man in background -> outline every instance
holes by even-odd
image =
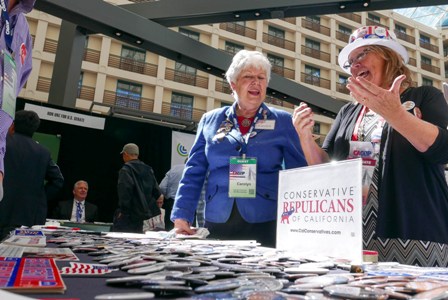
[[[15,106],[16,99],[20,91],[25,84],[31,72],[32,66],[32,39],[29,32],[29,27],[26,19],[25,14],[30,12],[33,8],[35,0],[11,0],[7,1],[1,1],[0,5],[1,9],[0,22],[0,75],[2,80],[0,82],[0,201],[3,197],[3,181],[5,168],[4,163],[6,148],[6,141],[8,130],[11,125],[14,118]]]
[[[174,226],[170,219],[171,212],[176,194],[179,184],[181,178],[186,164],[179,164],[173,166],[165,175],[159,186],[161,191],[164,196],[163,207],[165,210],[165,216],[164,218],[165,228],[167,231],[171,230]]]
[[[161,214],[160,208],[157,205],[156,200],[163,196],[160,191],[152,169],[152,168],[139,160],[139,147],[133,143],[129,143],[124,146],[121,152],[124,163],[123,167],[119,171],[117,191],[118,193],[118,208],[115,213],[113,221],[113,231],[120,232],[124,232],[143,233],[143,221]]]
[[[79,180],[74,184],[73,191],[73,200],[63,201],[59,202],[54,212],[54,218],[58,219],[69,220],[73,222],[83,223],[86,222],[95,222],[97,218],[98,212],[98,207],[91,203],[86,201],[87,196],[89,187],[87,182],[83,180]]]
[[[38,128],[40,124],[40,117],[33,111],[27,111],[23,110],[16,113],[14,122],[10,128],[6,143],[5,169],[4,188],[4,197],[0,204],[0,229],[3,237],[15,228],[23,225],[27,226],[40,225],[45,224],[47,213],[47,202],[53,200],[63,186],[64,178],[59,168],[52,159],[49,150],[32,139],[33,134]]]

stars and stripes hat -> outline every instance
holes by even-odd
[[[397,53],[402,57],[403,63],[407,64],[409,59],[407,51],[397,40],[395,33],[391,31],[386,28],[378,26],[363,26],[352,33],[349,38],[348,44],[343,48],[338,57],[338,63],[341,68],[346,72],[350,74],[350,68],[345,68],[343,67],[348,60],[350,53],[354,50],[360,47],[372,45],[384,46],[393,50]]]

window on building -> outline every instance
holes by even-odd
[[[308,38],[306,38],[305,41],[305,54],[312,57],[319,59],[320,59],[320,42],[318,42]]]
[[[312,40],[313,39],[306,38],[305,41],[305,45],[308,49],[309,48],[320,51],[320,42]]]
[[[272,26],[268,26],[268,33],[271,37],[272,36],[283,39],[285,38],[285,31],[281,29]]]
[[[240,51],[244,49],[244,46],[242,45],[227,41],[225,43],[225,51],[233,55]]]
[[[433,81],[430,79],[423,77],[422,80],[422,85],[425,86],[433,86]]]
[[[194,98],[193,96],[174,92],[172,93],[171,102],[171,106],[170,115],[173,116],[188,120],[192,120],[193,108],[193,102]]]
[[[284,58],[270,54],[267,54],[267,57],[270,62],[271,62],[272,66],[281,67],[279,68],[284,68]]]
[[[407,30],[406,32],[406,27],[402,26],[398,24],[395,24],[395,30],[401,33],[406,34]]]
[[[422,34],[420,34],[420,42],[423,43],[430,44],[430,37],[426,36]]]
[[[375,23],[381,24],[381,20],[379,16],[369,13],[368,14],[367,19]]]
[[[199,41],[200,39],[200,34],[197,32],[187,29],[183,28],[179,28],[179,33],[180,33],[193,39]]]
[[[340,32],[347,35],[351,35],[352,31],[352,29],[341,25],[339,25],[339,30],[338,28],[339,32]]]
[[[306,83],[319,86],[320,84],[320,69],[314,67],[309,65],[305,65],[305,81]]]
[[[133,72],[143,73],[146,54],[147,53],[143,50],[126,46],[123,45],[121,53],[120,64],[120,69],[121,69]]]
[[[313,15],[309,16],[304,17],[307,19],[305,20],[307,20],[314,23],[320,24],[320,17]]]
[[[320,125],[322,125],[318,122],[315,122],[314,126],[313,127],[313,133],[316,134],[320,134]]]
[[[194,68],[178,62],[175,63],[174,77],[174,81],[192,85],[195,85],[197,70]],[[180,33],[193,39],[199,41],[200,37],[200,34],[196,32],[183,28],[179,28],[179,33]]]
[[[271,26],[269,26],[268,29],[268,42],[269,44],[284,48],[285,46],[285,31],[281,29]]]
[[[432,62],[431,58],[427,57],[422,55],[421,58],[421,63],[428,65],[431,65],[432,63]]]
[[[140,62],[144,62],[145,60],[146,52],[143,50],[126,46],[123,46],[122,49],[121,53],[121,57],[124,58]]]
[[[134,109],[140,109],[140,104],[142,92],[142,85],[134,83],[119,80],[117,83],[116,94],[116,100],[115,105],[117,106],[129,108]]]
[[[348,80],[348,77],[343,75],[339,75],[338,82],[342,85],[346,85]]]
[[[284,58],[270,54],[267,54],[267,57],[270,62],[271,62],[272,68],[272,72],[273,72],[279,75],[284,76]]]

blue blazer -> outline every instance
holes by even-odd
[[[275,129],[254,129],[255,135],[248,140],[246,157],[257,157],[256,198],[229,198],[228,194],[229,182],[229,160],[231,156],[241,156],[240,150],[243,142],[243,138],[240,132],[233,124],[233,118],[230,114],[231,107],[219,108],[204,114],[199,124],[194,144],[191,150],[177,193],[170,220],[183,219],[193,224],[196,208],[204,182],[207,175],[205,215],[206,221],[217,223],[225,223],[228,219],[235,201],[240,214],[248,223],[255,223],[271,221],[276,219],[277,212],[278,178],[279,170],[300,167],[307,165],[300,143],[299,138],[292,123],[291,115],[287,112],[273,108],[268,108],[265,104],[261,104],[268,120],[275,120]],[[231,129],[222,140],[216,138],[217,131],[230,121]],[[237,106],[235,101],[233,107]]]

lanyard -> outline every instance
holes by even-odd
[[[352,141],[358,141],[358,133],[360,125],[364,116],[366,112],[366,106],[363,106],[361,111],[356,122],[354,130],[352,136]]]
[[[6,45],[8,50],[12,53],[12,49],[13,31],[10,21],[9,12],[8,14],[7,8],[8,4],[8,0],[0,0],[0,4],[2,12],[2,23],[4,24],[5,30],[5,39]]]
[[[255,127],[255,125],[257,121],[262,115],[263,108],[261,105],[258,110],[257,114],[254,119],[248,132],[243,137],[243,141],[241,144],[241,152],[243,157],[245,157],[247,152],[247,145],[251,134]],[[237,130],[241,132],[239,126],[235,110],[237,103],[235,103],[230,109],[230,115],[232,116],[234,125]]]

